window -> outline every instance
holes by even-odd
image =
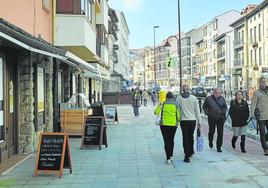
[[[213,24],[214,31],[215,30],[217,30],[217,20],[215,20]]]
[[[257,49],[258,48],[254,49],[254,61],[256,65],[257,63]]]
[[[251,27],[250,32],[250,41],[252,44],[253,40],[253,29]]]
[[[70,14],[85,15],[91,22],[92,20],[92,5],[90,0],[57,0],[56,3],[56,13],[59,14]]]
[[[250,53],[250,62],[251,60],[250,64],[252,65],[253,63],[253,50],[251,50]]]
[[[42,0],[42,5],[44,10],[45,9],[48,13],[50,11],[49,6],[49,0]]]
[[[254,42],[253,40],[254,44],[257,40],[257,36],[256,38],[257,32],[257,27],[255,25],[254,30]]]
[[[203,33],[205,37],[207,34],[207,29],[206,26],[203,30]]]
[[[59,103],[63,102],[63,98],[61,97],[63,97],[62,92],[62,72],[58,72],[58,103]]]
[[[261,25],[260,23],[258,27],[260,28],[258,28],[259,30],[259,41],[261,41]]]
[[[3,96],[4,90],[3,92],[4,88],[3,81],[4,80],[3,67],[3,62],[1,56],[0,59],[0,141],[6,140],[5,139],[4,134],[5,136],[4,129],[5,131],[4,124],[4,110],[3,112],[4,103],[3,98],[5,97]]]
[[[262,48],[260,46],[259,51],[259,65],[262,65]]]
[[[39,127],[44,125],[45,123],[45,95],[46,91],[45,72],[45,68],[41,66],[36,66],[35,73],[36,77],[35,88],[35,129],[39,131]]]

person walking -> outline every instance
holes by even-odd
[[[166,101],[163,103],[161,103],[155,108],[154,113],[156,115],[160,115],[161,113],[161,118],[160,129],[163,137],[166,156],[166,164],[170,164],[173,159],[174,141],[175,134],[177,129],[177,125],[180,119],[180,112],[178,107],[176,103],[175,102],[174,97],[172,92],[168,92],[166,95]]]
[[[200,124],[201,120],[199,105],[198,101],[196,97],[190,94],[189,86],[187,85],[183,85],[182,88],[182,95],[178,97],[178,101],[177,99],[178,104],[181,114],[181,119],[180,124],[182,133],[183,141],[183,145],[185,157],[183,161],[187,163],[191,162],[190,161],[190,157],[195,153],[194,150],[194,132],[196,125],[200,128]]]
[[[213,91],[212,95],[208,96],[205,100],[202,107],[205,113],[208,117],[209,133],[208,131],[209,147],[213,149],[213,139],[216,127],[217,127],[217,144],[216,142],[218,152],[222,152],[222,149],[221,149],[223,141],[223,128],[225,120],[226,110],[227,112],[227,106],[224,97],[220,95],[220,89],[218,88],[214,88]]]
[[[148,93],[145,89],[142,94],[143,102],[145,107],[147,107],[147,102],[149,94]]]
[[[138,117],[139,115],[139,107],[141,106],[140,101],[141,96],[140,95],[139,88],[137,87],[132,94],[132,104],[133,110],[135,117]]]
[[[153,101],[153,106],[155,106],[157,99],[157,97],[155,91],[153,91],[151,95],[152,103]]]
[[[241,137],[240,148],[242,153],[246,153],[245,146],[245,142],[247,129],[246,124],[247,126],[247,121],[249,118],[249,107],[247,102],[244,98],[243,100],[243,92],[244,91],[240,90],[235,93],[235,99],[230,102],[230,105],[229,114],[231,118],[232,122],[233,136],[231,142],[233,148],[235,149],[236,145],[235,145],[237,140],[240,135]]]
[[[266,79],[265,77],[261,77],[260,80],[260,85],[258,90],[254,91],[252,100],[251,105],[251,117],[254,118],[254,115],[259,125],[260,137],[261,143],[264,153],[264,155],[268,155],[268,148],[267,144],[268,138],[268,94],[268,87],[266,84]]]

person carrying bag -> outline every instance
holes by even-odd
[[[177,129],[177,125],[180,119],[180,113],[179,109],[174,100],[173,93],[169,91],[166,95],[166,100],[163,104],[161,103],[158,105],[154,111],[154,114],[158,116],[159,116],[161,112],[160,125],[160,129],[163,137],[166,156],[166,162],[167,164],[171,164],[172,159],[173,160],[174,140],[175,134]]]

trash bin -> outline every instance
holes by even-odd
[[[161,103],[165,101],[166,99],[166,92],[164,90],[160,90],[159,93],[159,102],[161,102]]]

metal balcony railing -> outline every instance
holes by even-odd
[[[225,56],[225,51],[221,51],[223,52],[219,52],[217,55],[218,60],[220,58],[224,58]]]
[[[243,42],[244,43],[242,39],[235,39],[233,43],[234,47],[234,48],[238,48],[243,46]]]
[[[242,59],[234,59],[234,67],[241,66],[243,66],[244,62]]]

